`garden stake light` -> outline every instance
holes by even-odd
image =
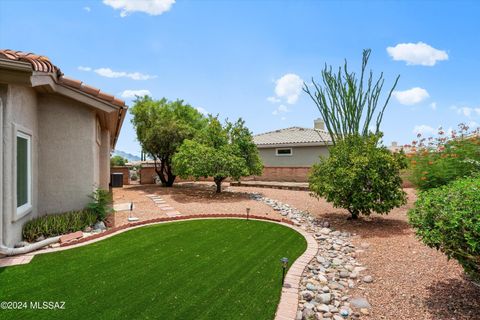
[[[282,287],[284,283],[286,269],[288,265],[288,258],[284,257],[280,260],[282,263]]]
[[[249,215],[250,209],[248,206],[246,209],[247,216],[247,220],[249,220]]]
[[[139,219],[138,217],[134,217],[133,218],[132,213],[134,206],[132,201],[130,204],[130,209],[129,216],[127,220],[130,221],[138,221]]]

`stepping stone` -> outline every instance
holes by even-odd
[[[157,195],[153,194],[147,194],[146,197],[152,198],[153,197],[157,197]]]
[[[117,203],[119,204],[114,204],[113,208],[114,208],[115,211],[129,211],[130,209],[130,207],[131,203]]]
[[[172,207],[161,207],[160,209],[164,211],[173,210],[175,209]]]
[[[172,211],[174,212],[169,212],[165,213],[168,217],[172,217],[181,216],[181,213],[177,211]]]
[[[157,204],[157,207],[163,208],[164,207],[172,207],[170,205],[166,204]]]

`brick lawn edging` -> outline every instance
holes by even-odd
[[[83,238],[60,244],[60,247],[64,247],[78,244],[105,237],[116,233],[122,230],[128,229],[139,226],[158,223],[162,222],[166,222],[182,220],[198,219],[205,218],[242,218],[246,220],[247,216],[243,214],[198,214],[194,215],[173,217],[168,217],[158,218],[130,223],[126,224],[116,227],[111,228],[104,232],[96,234]],[[287,219],[278,219],[261,216],[249,215],[249,219],[259,220],[263,220],[291,225],[294,223]]]

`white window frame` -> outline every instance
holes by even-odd
[[[282,157],[287,156],[287,157],[289,156],[293,156],[293,149],[291,148],[276,148],[276,152],[275,150],[276,156]],[[288,154],[279,154],[278,151],[280,150],[290,150],[290,153]]]
[[[13,172],[14,180],[13,178],[14,185],[13,189],[14,197],[14,208],[16,208],[16,214],[13,220],[17,220],[31,212],[33,207],[32,202],[32,183],[33,179],[32,174],[32,133],[28,130],[22,129],[15,125],[14,144],[14,168]],[[23,138],[27,140],[27,203],[17,208],[17,194],[16,196],[17,188],[17,137]]]

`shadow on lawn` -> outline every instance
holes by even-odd
[[[467,279],[457,279],[453,278],[445,281],[438,281],[427,288],[428,294],[424,302],[425,306],[433,316],[434,319],[480,319],[480,287],[476,285]]]

